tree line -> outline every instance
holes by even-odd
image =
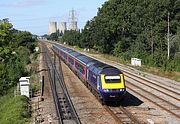
[[[0,96],[4,95],[4,92],[5,94],[7,90],[16,85],[19,80],[20,77],[23,76],[27,76],[28,74],[28,72],[26,68],[26,65],[30,63],[30,57],[29,59],[30,54],[34,52],[34,50],[36,43],[34,38],[32,38],[32,34],[29,32],[23,31],[19,31],[13,28],[13,24],[9,23],[8,19],[3,19],[1,20],[0,21]]]
[[[87,22],[84,28],[81,33],[74,31],[69,31],[64,34],[61,40],[62,42],[66,42],[70,45],[76,45],[82,48],[91,48],[102,53],[111,54],[118,57],[128,61],[132,58],[136,57],[142,59],[142,63],[146,65],[151,66],[159,67],[166,71],[180,71],[180,1],[178,0],[121,0],[109,0],[102,5],[102,8],[99,8],[97,15]],[[168,12],[169,14],[169,27],[170,55],[169,60],[167,56],[168,50],[167,34],[168,32]]]

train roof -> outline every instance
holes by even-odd
[[[114,67],[104,63],[92,58],[80,53],[73,50],[69,48],[63,47],[65,46],[60,45],[56,44],[58,45],[54,45],[56,46],[63,50],[65,52],[66,52],[71,56],[78,59],[81,62],[87,66],[87,68],[93,72],[98,75],[99,74],[103,73],[104,74],[116,74],[123,73],[120,70]]]
[[[54,47],[59,48],[59,46],[55,45],[51,45]]]
[[[67,53],[71,56],[74,57],[78,57],[76,56],[82,55],[82,54],[75,51],[69,48],[67,48],[61,45],[57,44],[55,46],[62,50],[62,51]]]
[[[97,74],[97,75],[102,73],[107,74],[117,74],[122,72],[118,69],[114,67],[107,64],[103,63],[99,61],[96,61],[95,63],[90,66],[89,65],[89,70],[90,70],[96,74]]]
[[[75,51],[73,51],[68,54],[72,56],[72,57],[76,57],[80,55],[82,55],[82,54]]]
[[[75,52],[74,50],[70,49],[67,51],[68,53]]]
[[[98,74],[104,67],[108,66],[108,65],[99,61],[97,61],[89,67],[90,70],[96,74]]]
[[[60,48],[65,48],[61,45],[57,44],[54,45]]]
[[[94,60],[90,62],[87,64],[87,68],[88,68],[92,65],[98,62],[95,58]]]
[[[55,46],[58,48],[63,50],[64,52],[68,52],[69,53],[75,51],[69,48],[67,48],[61,45],[56,44]]]
[[[94,59],[82,54],[81,56],[77,56],[77,59],[81,61],[82,62],[84,62],[82,63],[86,65],[90,62],[95,60]]]
[[[64,50],[64,51],[68,51],[69,49],[65,47],[60,48]]]

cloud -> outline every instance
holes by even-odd
[[[35,6],[40,5],[46,2],[46,0],[20,0],[22,1],[7,3],[0,3],[0,6],[3,7],[8,8],[6,7],[17,8],[22,8]]]

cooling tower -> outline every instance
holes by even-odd
[[[53,33],[56,33],[57,31],[57,22],[49,22],[49,34],[48,32],[49,35]]]
[[[67,29],[66,22],[60,22],[59,25],[59,33],[63,33],[64,34]]]

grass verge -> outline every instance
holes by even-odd
[[[180,72],[171,72],[163,71],[162,69],[153,67],[143,66],[141,67],[136,67],[136,69],[146,72],[156,75],[163,77],[170,78],[168,79],[174,80],[178,82],[180,82]]]
[[[30,109],[29,98],[28,98],[24,96],[18,96],[14,97],[13,94],[13,90],[9,90],[7,94],[1,97],[0,98],[0,123],[3,124],[27,124],[31,121],[29,120],[31,116]]]

